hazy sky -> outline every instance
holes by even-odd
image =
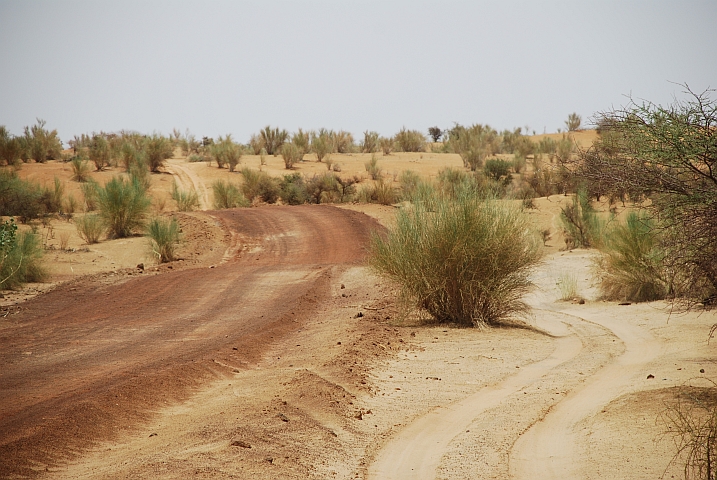
[[[670,82],[686,83],[696,91],[717,87],[717,1],[430,1],[234,1],[230,2],[130,1],[0,1],[0,122],[16,135],[39,116],[67,142],[74,134],[129,129],[146,133],[188,129],[199,137],[230,133],[242,143],[268,123],[294,132],[298,127],[344,129],[358,136],[367,128],[389,136],[404,127],[426,131],[429,126],[450,127],[454,124],[487,123],[498,129],[527,126],[539,133],[556,131],[572,111],[583,116],[584,122],[595,113],[626,104],[625,94],[667,105],[683,88]]]

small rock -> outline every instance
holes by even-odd
[[[623,306],[627,306],[631,305],[631,302],[621,302],[623,303],[619,303],[618,305]]]
[[[232,350],[236,350],[235,351],[239,349],[236,347],[232,347]]]
[[[647,379],[653,379],[655,378],[653,374],[649,374],[647,377]]]
[[[582,298],[580,298],[578,302],[578,304],[582,305],[585,304],[585,300]]]
[[[705,371],[702,367],[702,369],[700,369],[700,373],[705,373]]]
[[[276,414],[278,415],[276,416],[284,422],[289,422],[290,420],[287,416],[282,413],[278,413],[280,414]]]
[[[340,288],[343,289],[345,289],[345,285],[343,284],[341,284]]]
[[[362,312],[358,312],[355,316],[354,318],[360,318],[364,316]]]
[[[157,433],[154,432],[150,434],[149,437],[152,437],[157,436]]]
[[[274,459],[272,459],[274,458],[269,456],[264,459],[269,463],[273,464]]]
[[[355,418],[359,420],[363,420],[363,415],[361,411],[360,411],[355,414]]]
[[[242,440],[235,440],[231,442],[231,446],[236,446],[244,448],[252,448],[250,444],[249,443]]]
[[[345,293],[344,293],[342,293],[342,297],[344,297],[345,299],[346,295]]]
[[[136,268],[139,270],[144,270],[144,265],[145,264],[141,263],[139,264],[138,264]]]

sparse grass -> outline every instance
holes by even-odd
[[[602,255],[597,262],[600,281],[600,288],[603,298],[610,300],[647,301],[662,299],[667,295],[669,282],[666,278],[664,263],[665,254],[660,246],[655,222],[644,213],[644,212],[629,212],[624,223],[617,224],[609,230],[601,250]]]
[[[556,284],[560,293],[560,300],[565,301],[573,300],[579,297],[577,282],[577,278],[575,274],[570,272],[561,272],[556,280]]]
[[[175,250],[176,244],[179,240],[179,223],[173,218],[170,220],[162,218],[154,218],[149,222],[147,230],[153,254],[157,258],[160,263],[164,263],[172,261],[176,259]]]
[[[60,250],[64,251],[68,250],[68,246],[70,237],[70,232],[64,231],[59,233],[59,244]]]
[[[675,444],[676,452],[669,464],[679,463],[683,464],[685,479],[704,480],[717,480],[717,384],[710,380],[706,380],[711,384],[706,387],[702,386],[698,387],[686,385],[679,388],[675,401],[667,405],[666,409],[660,414],[660,419],[666,430],[664,435],[672,437]]]
[[[129,180],[119,177],[113,177],[105,186],[96,188],[100,216],[107,229],[109,238],[121,238],[129,236],[135,231],[144,227],[145,216],[150,205],[150,201],[143,186],[135,179]]]
[[[236,185],[227,181],[219,180],[212,183],[212,188],[214,195],[214,207],[217,209],[222,209],[240,207],[246,207],[250,204]]]
[[[416,203],[413,208],[399,210],[396,227],[389,229],[385,238],[374,234],[370,249],[370,263],[376,270],[401,284],[406,295],[414,300],[417,306],[428,312],[439,322],[454,322],[465,325],[481,326],[497,324],[506,317],[527,312],[527,306],[520,300],[531,285],[528,276],[540,259],[539,240],[532,234],[525,214],[507,204],[492,200],[482,201],[473,196],[462,195],[455,200],[439,199],[435,201],[435,211],[430,211],[421,203]]]
[[[378,165],[378,157],[373,153],[369,162],[365,162],[364,166],[370,177],[374,180],[379,180],[382,176],[382,169]]]
[[[175,180],[172,186],[171,193],[171,197],[177,204],[178,210],[184,212],[191,211],[199,206],[199,199],[197,193],[193,189],[189,191],[180,190]]]
[[[601,247],[603,239],[604,222],[599,217],[591,205],[586,189],[580,188],[573,198],[572,203],[561,208],[561,219],[565,231],[566,245],[567,248],[578,247]]]
[[[96,210],[98,206],[98,199],[97,190],[100,186],[95,181],[90,179],[90,180],[84,183],[80,187],[83,195],[84,203],[84,208],[86,212],[90,212]]]

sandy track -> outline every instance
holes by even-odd
[[[174,163],[165,165],[166,170],[174,176],[178,181],[180,188],[189,191],[193,190],[197,193],[199,202],[199,210],[207,210],[211,208],[210,196],[206,184],[189,168],[178,163]]]
[[[380,453],[369,469],[368,479],[434,479],[440,462],[451,441],[460,434],[479,416],[539,379],[553,368],[575,357],[582,350],[582,343],[576,335],[568,330],[562,322],[554,320],[540,326],[557,337],[555,344],[555,349],[550,356],[541,361],[528,365],[515,375],[510,376],[498,384],[486,387],[462,400],[447,406],[437,408],[420,417],[398,433]]]
[[[623,394],[631,392],[640,378],[644,378],[644,367],[660,354],[661,343],[646,329],[627,323],[615,313],[614,306],[611,311],[598,315],[566,310],[567,314],[579,315],[612,331],[625,344],[625,352],[612,363],[599,371],[580,389],[572,393],[554,407],[549,414],[520,437],[513,447],[510,458],[510,476],[519,479],[573,479],[585,478],[584,465],[578,447],[585,432],[578,431],[577,426],[584,419],[596,413],[606,405]]]
[[[245,247],[237,257],[215,268],[197,268],[138,278],[110,287],[92,282],[68,284],[27,303],[23,312],[0,326],[0,471],[5,475],[30,476],[56,461],[73,457],[93,442],[109,438],[143,420],[159,405],[180,401],[203,382],[214,379],[257,360],[274,340],[295,330],[301,314],[313,311],[325,295],[335,265],[355,264],[361,260],[370,230],[379,226],[363,214],[324,206],[274,207],[214,212],[213,216],[240,237]]]

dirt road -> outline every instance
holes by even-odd
[[[149,416],[154,409],[186,398],[200,383],[223,376],[260,357],[271,342],[299,328],[298,318],[319,305],[338,266],[360,263],[370,231],[380,226],[364,214],[323,206],[275,207],[212,212],[212,216],[229,230],[243,247],[219,266],[181,270],[159,275],[144,274],[120,283],[108,284],[86,279],[66,284],[25,304],[21,313],[5,317],[0,327],[0,471],[6,476],[31,476],[56,462],[71,458],[93,442],[109,439]]]

